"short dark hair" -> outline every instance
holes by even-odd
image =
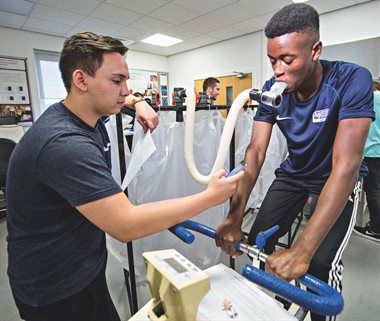
[[[203,91],[204,93],[207,89],[209,87],[213,88],[214,87],[221,82],[217,79],[213,77],[208,77],[210,78],[205,79],[203,83]]]
[[[295,32],[302,32],[313,31],[317,33],[319,39],[319,14],[314,8],[309,5],[302,3],[296,3],[284,7],[274,15],[268,23],[265,28],[265,34],[267,38],[273,38],[281,36],[287,34]]]
[[[378,81],[374,80],[372,82],[374,92],[375,90],[380,91],[380,83]]]
[[[93,77],[98,69],[100,68],[103,62],[103,54],[106,53],[117,52],[124,56],[128,49],[120,40],[107,36],[100,35],[90,32],[80,32],[66,39],[60,56],[59,66],[63,82],[67,91],[70,92],[72,74],[75,69],[81,69]]]

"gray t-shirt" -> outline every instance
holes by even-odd
[[[27,132],[15,148],[10,161],[7,185],[8,246],[9,260],[8,273],[13,294],[21,301],[32,306],[40,306],[61,300],[82,290],[97,276],[106,259],[105,234],[76,210],[76,206],[100,199],[122,191],[111,175],[110,145],[108,136],[103,124],[100,120],[93,129],[67,109],[62,102],[50,106],[47,110]]]

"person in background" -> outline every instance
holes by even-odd
[[[251,140],[245,154],[245,160],[249,166],[233,197],[229,213],[224,223],[217,228],[216,244],[230,255],[237,256],[236,243],[244,239],[241,227],[246,204],[264,161],[273,126],[276,122],[286,138],[289,155],[276,171],[276,176],[265,197],[249,234],[248,243],[254,244],[258,233],[278,224],[281,228],[268,241],[265,250],[270,255],[266,261],[266,268],[276,276],[289,281],[298,278],[307,272],[326,282],[341,292],[342,254],[353,229],[362,180],[368,170],[362,162],[364,146],[371,122],[374,117],[373,107],[372,76],[368,70],[360,66],[345,62],[320,60],[322,45],[319,36],[319,16],[314,7],[299,3],[286,6],[274,15],[266,26],[267,54],[275,75],[264,84],[263,90],[268,91],[275,82],[283,82],[287,84],[281,105],[277,108],[260,104],[254,118]],[[274,251],[278,238],[286,234],[301,211],[310,195],[316,198],[316,205],[312,215],[297,239],[289,249]],[[312,313],[312,320],[325,320],[324,316]]]
[[[208,77],[210,78],[205,79],[203,83],[203,92],[205,92],[207,96],[212,96],[212,99],[209,99],[207,100],[208,104],[214,104],[215,100],[216,100],[220,93],[220,81],[217,79],[212,77]]]
[[[366,197],[370,218],[370,220],[365,227],[355,226],[353,231],[358,234],[373,241],[380,242],[380,83],[376,81],[373,81],[374,99],[374,109],[376,116],[376,120],[371,125],[365,146],[364,153],[364,160],[368,167],[369,172],[368,173],[364,180],[364,189],[366,193]]]
[[[109,294],[105,277],[107,256],[105,232],[124,243],[166,229],[226,200],[234,193],[237,183],[242,177],[243,173],[227,178],[224,169],[216,173],[205,191],[187,197],[144,204],[136,206],[132,204],[111,175],[110,142],[101,118],[119,112],[124,105],[136,109],[137,117],[145,127],[145,131],[155,129],[158,124],[157,114],[146,103],[143,97],[130,96],[126,81],[129,77],[128,65],[124,59],[127,48],[117,39],[84,31],[66,39],[60,58],[59,65],[63,81],[68,93],[64,100],[49,107],[26,133],[17,145],[11,157],[7,182],[8,230],[8,274],[12,292],[21,318],[30,321],[44,320],[49,321],[111,321],[120,319]]]

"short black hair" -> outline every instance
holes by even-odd
[[[319,14],[314,8],[309,5],[302,3],[296,3],[284,7],[274,15],[268,23],[265,28],[265,34],[267,38],[273,38],[281,36],[285,34],[296,32],[316,31],[319,37]]]
[[[373,80],[372,83],[374,92],[375,90],[380,91],[380,84],[377,80]],[[380,79],[379,80],[380,82]]]
[[[209,87],[213,88],[214,87],[221,82],[217,79],[213,77],[208,77],[210,78],[205,79],[203,83],[203,91],[204,93],[207,89]]]

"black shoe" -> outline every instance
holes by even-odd
[[[0,209],[0,221],[1,221],[6,218],[6,210]]]
[[[368,224],[364,227],[355,226],[353,231],[359,235],[368,239],[370,239],[377,242],[380,242],[380,234],[378,233],[374,233],[371,229],[370,225]]]

